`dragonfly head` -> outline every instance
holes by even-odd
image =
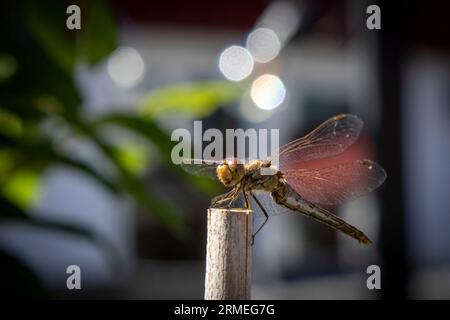
[[[234,159],[229,159],[225,160],[219,165],[217,167],[216,171],[218,179],[227,187],[232,187],[236,185],[241,181],[244,176],[245,171],[244,168],[244,164],[238,163],[237,159],[233,158]]]

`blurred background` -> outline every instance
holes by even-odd
[[[448,30],[448,9],[444,2],[432,1],[299,0],[295,1],[188,1],[24,1],[3,1],[0,8],[0,272],[1,296],[25,298],[203,299],[206,244],[206,211],[211,197],[225,191],[218,183],[186,174],[171,162],[171,132],[177,128],[192,129],[194,120],[203,120],[203,128],[251,128],[280,129],[280,145],[303,135],[328,118],[342,112],[357,114],[365,123],[364,132],[347,156],[377,160],[386,170],[389,178],[376,193],[331,209],[368,234],[375,244],[364,248],[355,241],[304,217],[284,215],[273,217],[257,237],[253,250],[253,299],[376,299],[389,298],[450,299],[450,113],[450,46]],[[82,291],[66,289],[66,267],[74,264],[80,266]],[[366,268],[373,263],[381,267],[382,290],[368,290]],[[381,30],[369,30],[366,25],[368,5],[377,4],[381,7]],[[66,7],[76,3],[81,9],[81,30],[68,30]]]

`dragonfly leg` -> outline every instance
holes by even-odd
[[[263,227],[267,222],[269,218],[269,216],[267,212],[263,206],[262,206],[260,202],[254,194],[250,192],[251,195],[259,207],[262,211],[265,217],[265,219],[263,223],[262,224],[252,236],[251,246],[252,245],[253,247],[255,237],[256,235]]]
[[[246,209],[250,210],[250,208],[251,210],[250,205],[247,192],[243,189],[242,192],[243,190],[244,201],[245,199],[245,205]]]
[[[227,203],[228,209],[231,205],[232,201],[235,197],[237,192],[237,190],[233,189],[227,193],[216,197],[212,200],[211,205],[213,207],[220,207],[220,203],[221,204],[228,201],[228,205]]]
[[[230,209],[232,204],[234,203],[234,199],[235,200],[239,190],[239,188],[238,187],[234,188],[231,192],[231,194],[228,198],[230,199],[227,205],[227,208]]]

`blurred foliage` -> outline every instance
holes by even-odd
[[[103,1],[89,1],[90,8],[82,12],[87,12],[83,25],[83,31],[80,35],[78,53],[83,59],[91,65],[93,65],[99,62],[107,55],[114,50],[117,44],[117,27],[115,21],[108,8]]]
[[[140,110],[142,114],[153,117],[163,114],[174,113],[184,116],[188,116],[197,118],[209,116],[219,107],[235,100],[242,94],[241,88],[237,84],[225,81],[180,84],[169,86],[162,89],[154,90],[142,98],[140,104]]]
[[[126,170],[132,174],[142,174],[149,165],[149,150],[145,149],[140,145],[135,144],[131,143],[123,144],[118,145],[116,149],[116,153],[115,157],[121,166]]]
[[[96,235],[87,230],[59,223],[40,220],[30,213],[43,187],[41,176],[50,166],[61,165],[77,170],[81,174],[87,175],[113,194],[129,196],[147,212],[156,218],[175,235],[182,236],[186,231],[183,212],[173,202],[158,195],[155,186],[144,180],[142,174],[150,163],[150,159],[159,158],[158,164],[167,166],[175,176],[204,194],[210,195],[221,189],[216,183],[197,177],[189,176],[171,162],[170,154],[173,143],[169,135],[157,125],[156,116],[175,113],[198,117],[207,116],[221,106],[231,102],[240,95],[240,88],[225,82],[209,82],[175,85],[152,91],[140,99],[138,112],[104,114],[96,118],[88,117],[84,111],[82,98],[74,79],[77,64],[86,63],[92,66],[104,60],[117,46],[118,29],[113,12],[105,1],[41,1],[26,0],[18,2],[1,2],[0,8],[0,102],[0,222],[13,220],[39,227],[71,233],[93,241],[112,256],[114,249]],[[92,144],[111,166],[112,172],[103,170],[87,159],[82,158],[69,146],[73,139]],[[107,140],[102,134],[105,128],[119,127],[143,138],[149,145],[129,144],[125,145]],[[82,14],[82,30],[67,30],[66,25],[66,8],[72,4],[80,5]],[[0,252],[2,258],[11,266],[16,265],[9,256]],[[21,275],[29,278],[25,266]],[[149,150],[158,151],[149,158]]]
[[[40,181],[38,173],[37,173],[32,170],[20,169],[11,172],[2,182],[2,189],[1,191],[3,195],[15,203],[24,208],[28,207],[34,203],[39,199]]]

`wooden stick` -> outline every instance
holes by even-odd
[[[251,255],[252,219],[252,211],[243,209],[215,209],[213,208],[208,210],[207,237],[207,252],[205,286],[205,300],[250,299],[251,287]]]

